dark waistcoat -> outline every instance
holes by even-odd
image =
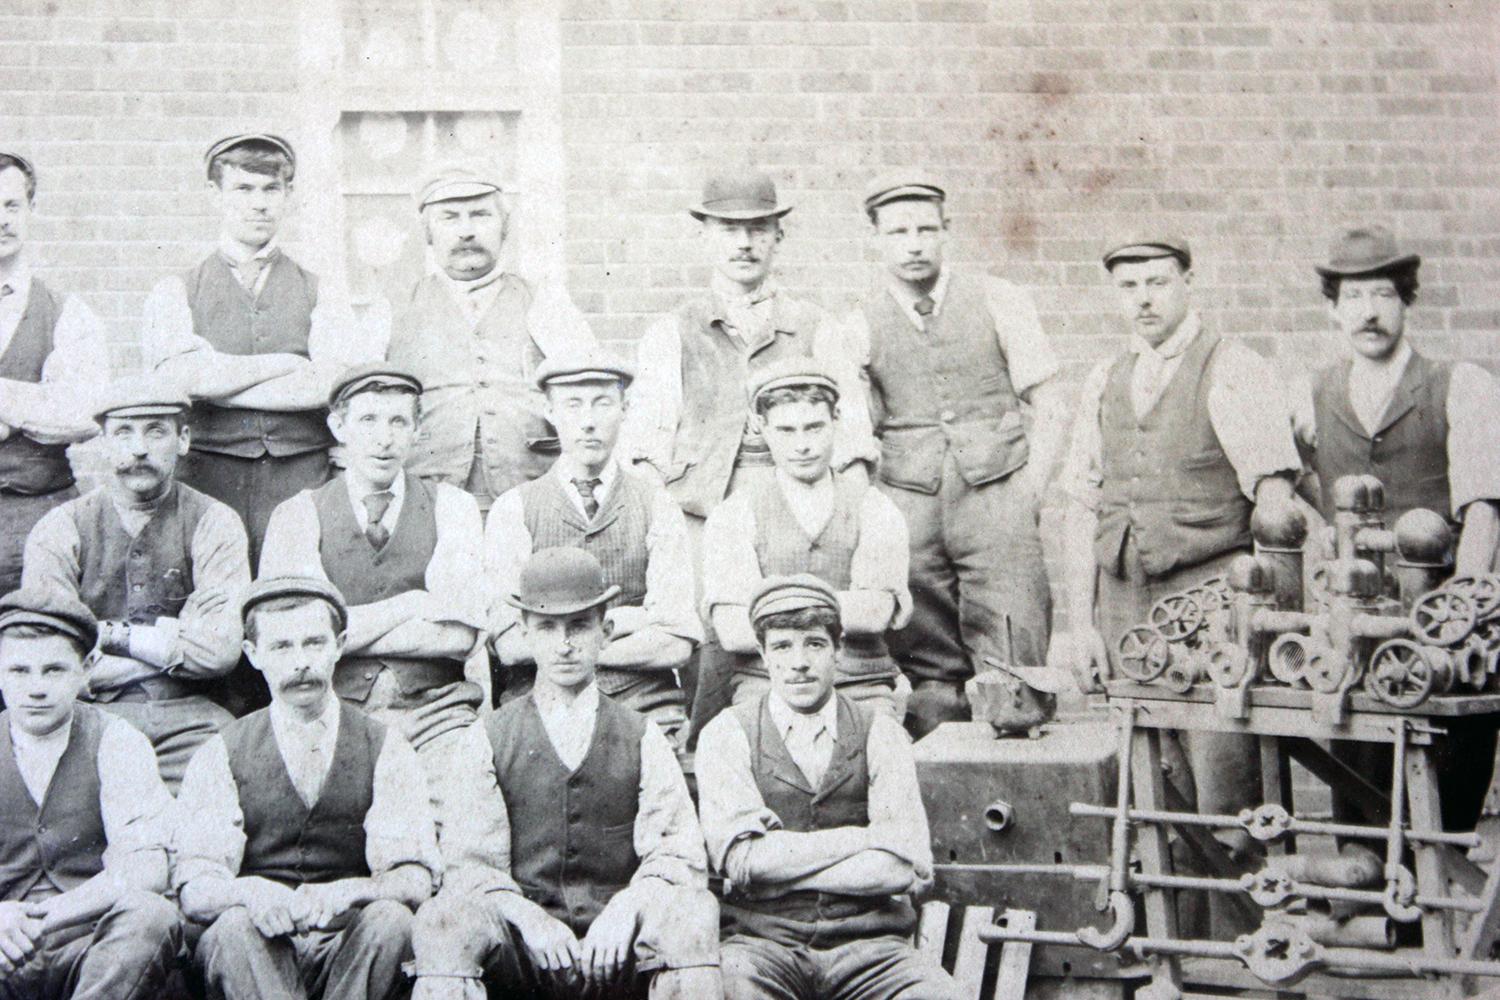
[[[768,710],[768,695],[732,708],[747,738],[755,781],[766,807],[780,819],[782,829],[797,833],[840,827],[868,825],[869,776],[867,746],[872,717],[866,709],[837,694],[837,736],[830,763],[819,788],[813,789],[786,749]],[[731,892],[723,908],[728,933],[741,932],[787,945],[823,948],[877,935],[909,935],[915,927],[915,912],[906,896],[863,897],[803,890],[760,901],[738,891]]]
[[[1347,389],[1352,360],[1322,370],[1313,385],[1317,441],[1313,464],[1320,481],[1320,510],[1330,521],[1334,513],[1332,490],[1337,478],[1351,474],[1374,474],[1384,483],[1386,503],[1385,522],[1390,527],[1405,511],[1424,507],[1452,520],[1447,443],[1448,434],[1447,403],[1452,366],[1412,354],[1389,405],[1373,435],[1366,430],[1349,403]]]
[[[32,383],[41,382],[45,362],[53,347],[53,333],[61,312],[61,304],[40,280],[33,276],[26,305],[12,339],[0,358],[0,378]],[[21,433],[14,433],[0,444],[0,492],[33,495],[51,493],[71,486],[75,481],[66,454],[66,445],[42,445]]]
[[[1124,353],[1110,368],[1100,407],[1103,490],[1095,537],[1095,554],[1101,569],[1122,576],[1121,553],[1127,534],[1133,539],[1146,573],[1158,576],[1252,544],[1248,525],[1253,504],[1241,493],[1236,473],[1213,431],[1208,406],[1214,360],[1222,341],[1218,335],[1201,330],[1185,351],[1176,371],[1155,406],[1143,418],[1136,417],[1129,394],[1136,353]]]
[[[870,374],[882,449],[880,477],[891,485],[930,494],[937,493],[949,448],[964,481],[976,486],[1008,476],[1026,463],[1029,451],[1017,397],[985,298],[982,283],[972,276],[954,272],[949,281],[942,310],[929,318],[926,332],[918,331],[896,301],[884,289],[868,297],[863,309],[870,336]]]
[[[334,755],[317,802],[310,810],[295,790],[277,744],[268,709],[262,709],[228,724],[222,732],[243,815],[246,841],[239,877],[259,876],[288,885],[325,882],[371,875],[366,859],[365,819],[373,801],[375,767],[385,738],[385,727],[347,704],[341,703]]]
[[[601,695],[592,741],[577,771],[568,772],[552,747],[533,698],[526,696],[504,705],[486,724],[498,780],[510,821],[512,873],[527,897],[581,935],[615,894],[628,885],[639,864],[633,838],[639,795],[641,764],[640,743],[647,721],[637,713]]]
[[[216,251],[183,277],[195,332],[219,352],[231,355],[292,353],[307,358],[312,312],[318,297],[317,278],[281,252],[274,253],[265,282],[257,296],[245,290],[221,255]],[[197,403],[192,412],[193,449],[245,458],[284,457],[325,449],[333,443],[325,422],[324,408],[292,412],[269,412]]]
[[[200,520],[213,501],[201,492],[176,482],[136,538],[127,533],[107,489],[99,488],[69,504],[80,540],[80,597],[99,619],[151,624],[160,616],[177,617],[194,588],[192,541]]]
[[[36,883],[46,878],[63,891],[75,888],[103,870],[103,855],[107,842],[100,804],[100,781],[97,757],[106,717],[93,707],[76,704],[69,740],[41,805],[32,800],[17,766],[8,711],[0,712],[0,900],[21,900]]]

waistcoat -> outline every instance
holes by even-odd
[[[0,378],[32,383],[41,382],[45,362],[53,347],[53,333],[61,312],[61,304],[38,278],[32,277],[27,303],[11,341],[0,356]],[[65,445],[43,445],[20,433],[14,433],[0,444],[0,493],[35,495],[51,493],[71,486],[75,481],[67,458]]]
[[[108,489],[101,487],[68,505],[79,535],[80,597],[98,618],[150,625],[159,617],[177,617],[194,588],[191,542],[203,515],[215,501],[185,484],[174,483],[137,537],[132,538],[125,529]]]

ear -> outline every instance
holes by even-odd
[[[345,443],[345,423],[344,414],[337,410],[330,410],[326,419],[326,423],[330,431],[338,442],[342,444]]]
[[[1184,284],[1191,286],[1193,282],[1194,273],[1191,268],[1184,270],[1182,277]]]
[[[242,641],[241,647],[243,655],[250,661],[252,665],[257,671],[262,670],[256,660],[256,644],[247,638]]]
[[[554,427],[556,426],[554,416],[555,412],[552,399],[545,389],[541,389],[542,401],[542,414]]]
[[[615,629],[615,621],[606,615],[602,619],[602,626],[604,635],[607,641],[612,636]]]
[[[347,631],[341,631],[336,634],[335,640],[337,655],[336,659],[341,659],[347,642]]]
[[[749,416],[750,425],[755,432],[763,434],[767,423],[767,419],[766,415],[758,412],[752,411]]]
[[[190,451],[191,443],[191,430],[189,426],[185,424],[179,430],[178,438],[179,438],[176,451],[179,458],[186,457]]]

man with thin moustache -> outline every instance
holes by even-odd
[[[417,760],[403,738],[334,696],[331,681],[347,629],[346,607],[335,587],[313,578],[269,577],[252,584],[241,602],[246,654],[267,679],[272,705],[235,721],[199,748],[189,765],[181,790],[174,876],[184,914],[207,926],[194,955],[210,1000],[262,1000],[270,997],[395,1000],[406,987],[400,964],[410,955],[411,911],[430,895],[442,871]]]
[[[557,453],[556,436],[544,420],[533,374],[544,358],[561,351],[589,350],[595,345],[592,332],[560,283],[532,283],[501,265],[510,223],[500,179],[484,165],[457,161],[436,166],[422,176],[414,196],[429,249],[430,271],[392,303],[393,317],[386,360],[413,373],[425,386],[423,421],[409,468],[416,475],[466,489],[486,514],[499,494],[544,474]]]
[[[37,193],[37,173],[30,162],[18,154],[0,151],[0,594],[16,588],[21,580],[24,544],[30,530],[45,513],[78,494],[66,447],[93,437],[98,430],[88,416],[87,401],[107,375],[107,347],[102,326],[89,308],[77,297],[57,295],[34,271],[26,250]]]
[[[163,779],[174,794],[193,751],[233,717],[209,696],[238,662],[242,638],[235,601],[250,579],[245,531],[237,515],[225,505],[175,480],[177,463],[190,447],[187,395],[176,384],[148,375],[119,380],[95,407],[112,476],[92,492],[54,509],[39,522],[27,542],[23,580],[27,585],[79,598],[101,619],[99,644],[89,658],[87,697],[141,729],[155,748]]]

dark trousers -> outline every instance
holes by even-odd
[[[965,996],[951,977],[938,965],[918,953],[905,938],[890,935],[858,940],[828,948],[792,947],[738,933],[721,944],[721,958],[726,1000],[960,1000]]]
[[[241,518],[247,531],[252,576],[258,568],[261,546],[271,514],[278,505],[304,489],[314,489],[327,482],[331,474],[328,452],[320,450],[284,457],[265,455],[254,458],[244,458],[194,449],[179,463],[177,479],[230,506]]]
[[[60,490],[42,495],[27,495],[0,493],[0,594],[8,593],[20,586],[25,542],[32,528],[50,510],[79,495],[76,487],[70,486]]]
[[[97,921],[64,927],[45,935],[38,949],[24,965],[0,983],[0,999],[15,1000],[154,1000],[159,996],[182,946],[182,919],[176,907],[161,896],[143,891],[128,892]]]

